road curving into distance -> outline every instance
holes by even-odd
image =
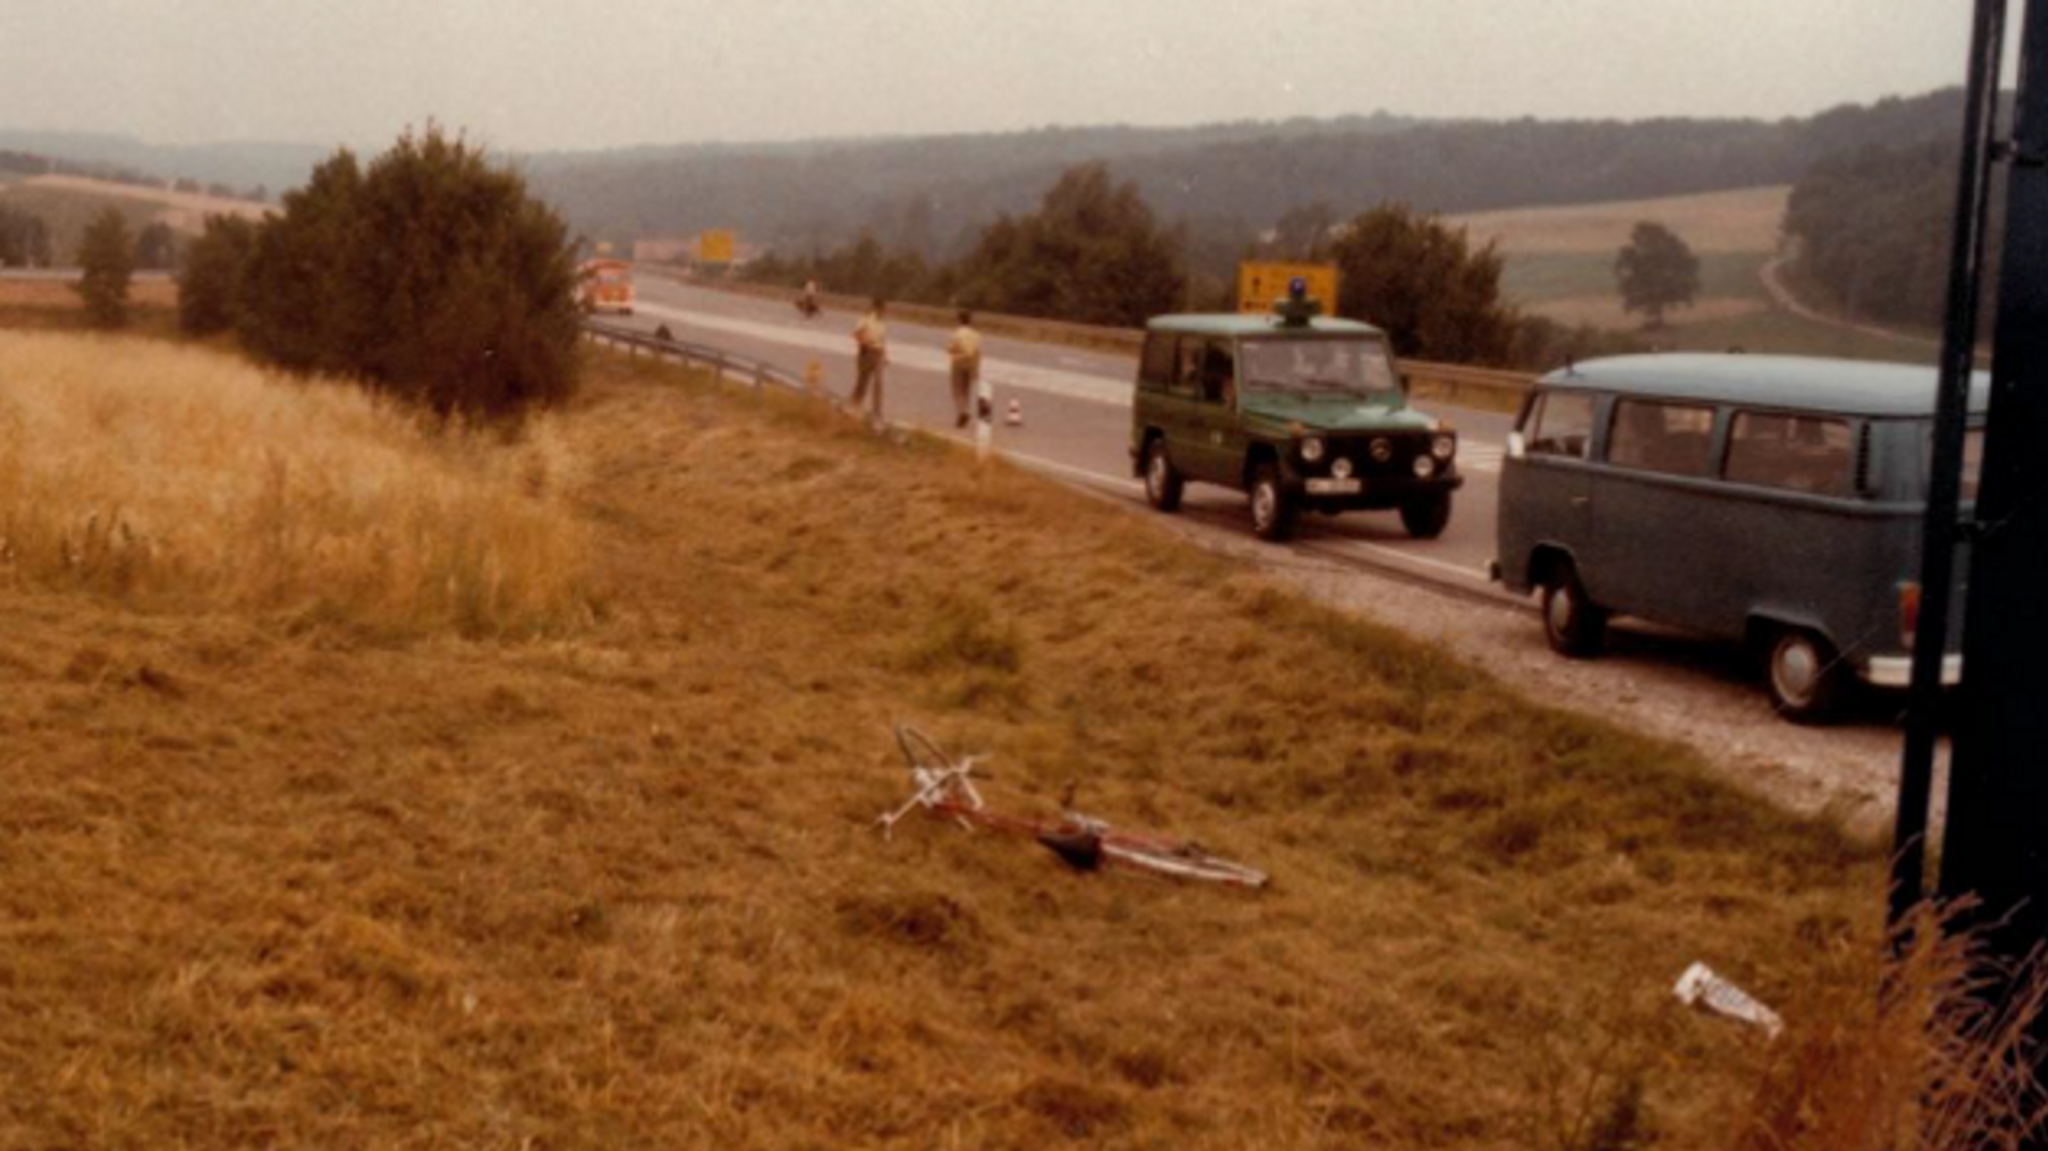
[[[1066,480],[1140,500],[1142,488],[1133,477],[1128,452],[1134,361],[1129,357],[984,335],[983,371],[994,386],[999,417],[1015,399],[1023,414],[1022,426],[997,425],[996,445],[1009,459]],[[1433,541],[1411,540],[1392,511],[1304,517],[1296,544],[1328,558],[1347,558],[1408,577],[1513,602],[1488,581],[1484,569],[1493,556],[1496,485],[1510,416],[1428,403],[1417,405],[1453,423],[1460,435],[1459,463],[1467,483],[1455,496],[1453,520],[1443,536]],[[806,320],[791,305],[641,276],[631,326],[650,331],[665,324],[676,338],[714,345],[768,362],[800,376],[815,361],[826,390],[845,397],[853,384],[853,315],[832,311]],[[947,380],[946,330],[893,321],[889,328],[891,362],[885,385],[885,415],[943,436],[958,437]],[[1242,494],[1204,485],[1189,486],[1185,513],[1220,530],[1250,532]]]

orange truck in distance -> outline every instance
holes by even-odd
[[[615,312],[629,316],[633,314],[634,292],[630,263],[614,259],[593,259],[584,262],[579,269],[579,297],[584,310],[589,313]]]

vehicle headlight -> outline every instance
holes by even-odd
[[[1319,462],[1325,454],[1325,443],[1320,437],[1310,437],[1301,441],[1300,448],[1300,454],[1304,461],[1311,463]]]
[[[1456,449],[1456,442],[1454,437],[1449,435],[1439,435],[1433,438],[1431,446],[1431,453],[1437,460],[1448,461],[1453,457]]]
[[[1331,466],[1331,475],[1339,480],[1349,478],[1353,473],[1353,467],[1351,459],[1340,457]]]
[[[1434,475],[1436,470],[1436,461],[1429,456],[1419,456],[1413,460],[1413,472],[1419,478],[1428,479]]]

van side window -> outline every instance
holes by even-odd
[[[1164,390],[1170,387],[1174,379],[1177,367],[1175,337],[1169,334],[1151,333],[1146,338],[1141,359],[1140,380],[1142,385],[1152,389]]]
[[[1527,451],[1532,454],[1586,458],[1590,441],[1593,421],[1593,396],[1568,392],[1547,392],[1540,397],[1530,423]]]
[[[1714,413],[1712,407],[1626,399],[1615,404],[1615,416],[1608,443],[1608,461],[1618,466],[1674,475],[1705,476],[1711,473],[1709,452]]]
[[[1854,483],[1854,441],[1847,421],[1786,414],[1738,412],[1732,420],[1725,469],[1727,480],[1813,494],[1844,496],[1852,494]]]

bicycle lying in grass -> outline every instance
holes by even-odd
[[[1077,870],[1095,870],[1106,865],[1144,870],[1181,879],[1198,880],[1258,889],[1270,881],[1264,872],[1211,854],[1194,843],[1152,834],[1116,829],[1099,819],[1068,810],[1055,820],[1008,815],[989,808],[976,785],[976,772],[984,757],[951,758],[929,737],[912,727],[897,725],[896,739],[909,765],[916,792],[904,805],[876,820],[887,838],[901,819],[920,808],[970,830],[978,828],[1036,839]]]

